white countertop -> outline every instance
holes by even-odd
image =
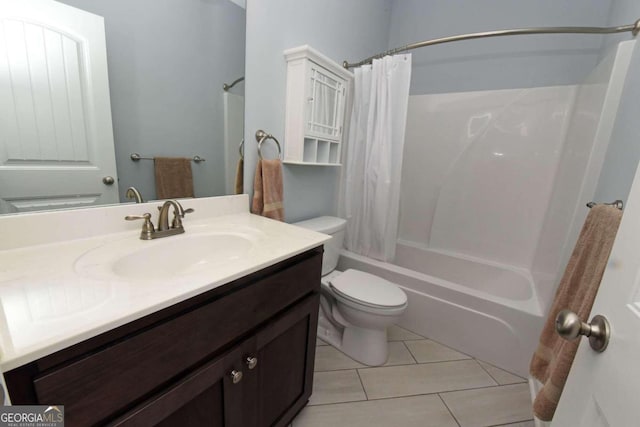
[[[253,215],[233,209],[222,210],[222,216],[209,213],[208,217],[197,216],[204,202],[192,202],[200,207],[184,220],[185,234],[150,241],[138,240],[140,223],[133,231],[122,219],[123,208],[115,208],[108,215],[118,217],[126,231],[97,235],[94,231],[87,236],[65,241],[57,237],[48,242],[26,246],[9,243],[0,248],[0,342],[1,348],[0,371],[5,372],[202,293],[320,245],[328,239],[326,235]],[[116,247],[123,242],[134,245],[131,250],[149,245],[166,243],[171,239],[185,238],[196,233],[212,233],[231,232],[250,237],[252,247],[241,256],[203,271],[192,271],[184,276],[134,280],[101,273],[100,268],[79,268],[79,260],[88,252],[104,247]],[[5,221],[0,217],[0,227],[8,227],[20,221],[22,226],[29,225],[28,219]],[[83,211],[76,211],[66,220],[82,221]],[[33,217],[35,222],[47,219],[45,214]],[[156,205],[144,205],[150,213]],[[96,215],[99,208],[95,208],[87,216]],[[141,207],[128,205],[127,210]],[[36,224],[35,229],[45,229],[40,225]],[[60,235],[59,230],[51,230],[55,234]],[[240,207],[248,204],[235,202]]]

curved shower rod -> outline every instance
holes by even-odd
[[[539,34],[611,34],[616,33],[631,32],[634,36],[640,33],[640,19],[633,24],[614,27],[541,27],[498,30],[464,34],[439,38],[414,43],[396,48],[374,55],[356,63],[349,63],[347,60],[343,61],[343,67],[347,69],[371,63],[375,59],[383,58],[382,57],[423,47],[451,42],[466,40],[503,36]]]
[[[245,80],[245,77],[243,76],[235,80],[230,84],[224,83],[223,86],[223,90],[226,91],[227,91],[232,88],[238,83]]]

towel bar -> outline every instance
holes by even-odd
[[[154,160],[154,158],[152,157],[144,157],[137,153],[132,153],[130,156],[131,160],[136,162],[142,160]],[[206,161],[206,159],[197,155],[192,158],[192,162],[198,163]]]
[[[623,210],[624,205],[622,200],[615,200],[614,202],[608,203],[604,203],[602,204],[614,206],[619,209],[622,210]],[[599,204],[595,202],[590,202],[585,205],[589,208],[591,208],[597,204]]]
[[[261,151],[261,147],[263,142],[271,138],[276,144],[278,149],[278,158],[282,160],[282,153],[281,146],[279,142],[273,135],[269,134],[262,130],[258,130],[255,135],[256,139],[258,142],[258,154],[260,159],[263,159]]]

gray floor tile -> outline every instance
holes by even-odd
[[[388,341],[399,341],[412,340],[416,340],[425,339],[423,337],[400,327],[396,325],[393,325],[387,329]]]
[[[332,346],[328,345],[326,346],[322,346],[316,347],[315,371],[326,371],[351,369],[363,367],[366,366],[353,360]]]
[[[484,427],[524,421],[532,419],[532,410],[528,384],[515,384],[475,390],[467,390],[440,394],[449,409],[453,414],[461,427]]]
[[[388,359],[384,366],[405,365],[412,364],[416,363],[414,359],[409,351],[403,342],[389,342],[389,352]]]
[[[355,361],[334,347],[328,345],[316,347],[316,355],[315,372],[351,369],[367,366]],[[384,366],[404,365],[416,363],[410,352],[402,342],[390,342],[388,360]]]
[[[435,395],[402,398],[316,406],[307,406],[293,422],[293,427],[434,427],[457,427],[457,424],[440,399]]]
[[[313,387],[313,392],[308,405],[313,405],[333,403],[338,403],[367,400],[360,379],[356,370],[345,370],[341,371],[315,372],[314,376]]]
[[[415,395],[422,394],[482,387],[496,385],[496,383],[476,361],[472,360],[457,361],[401,366],[397,366],[360,369],[359,373],[367,395],[369,399],[374,399]]]
[[[482,361],[477,361],[499,384],[503,385],[519,383],[526,382],[527,380],[523,378],[511,373],[501,369]]]
[[[535,427],[535,424],[533,420],[529,420],[523,422],[513,423],[501,425],[498,427]]]
[[[419,341],[406,341],[405,343],[418,363],[424,363],[446,361],[455,360],[470,359],[471,357],[436,342],[429,340],[421,340]]]
[[[323,341],[319,338],[317,338],[316,341],[316,346],[324,346],[328,345],[327,343]]]

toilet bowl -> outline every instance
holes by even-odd
[[[407,308],[407,296],[397,285],[375,275],[352,269],[341,272],[336,270],[339,254],[344,236],[346,221],[339,218],[325,216],[293,224],[306,228],[332,235],[332,239],[325,244],[323,257],[321,295],[321,302],[318,326],[318,338],[337,348],[355,360],[370,366],[379,366],[386,362],[388,355],[387,328],[398,321]]]

